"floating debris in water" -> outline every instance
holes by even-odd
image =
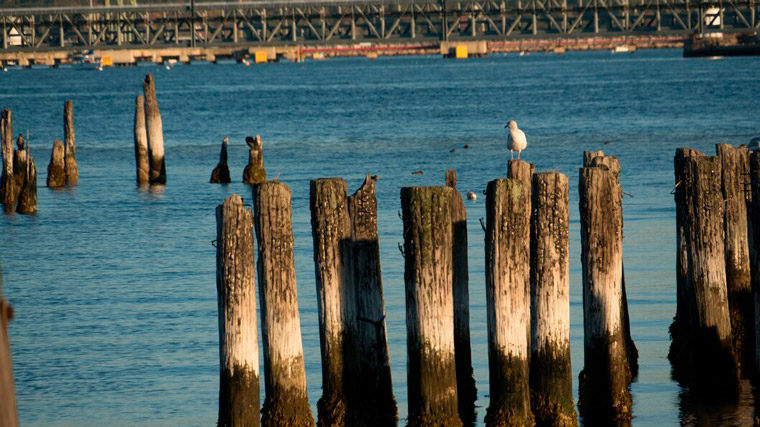
[[[419,170],[412,172],[412,175],[422,175],[423,173],[423,171]]]
[[[474,201],[478,200],[477,199],[477,194],[471,191],[470,191],[466,193],[467,200],[468,199]]]

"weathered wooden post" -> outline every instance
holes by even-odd
[[[753,374],[756,378],[760,377],[760,151],[753,151],[750,155],[750,161],[749,166],[751,190],[751,206],[750,213],[752,236],[751,240],[752,244],[751,249],[751,285],[753,294],[754,310],[755,353],[754,370]]]
[[[229,168],[227,164],[227,149],[228,139],[226,136],[223,140],[220,154],[220,158],[219,162],[211,174],[210,183],[230,183],[231,181],[230,173]]]
[[[530,376],[531,407],[538,426],[577,426],[577,419],[573,403],[570,346],[569,301],[570,284],[569,273],[569,185],[567,176],[554,172],[535,174],[533,180],[531,230],[531,351]]]
[[[0,178],[0,201],[4,206],[5,212],[11,213],[15,211],[16,203],[16,195],[17,191],[15,186],[14,171],[14,155],[13,140],[12,117],[11,110],[3,109],[0,113],[0,136],[2,139],[2,148],[3,166],[2,175]]]
[[[629,366],[633,379],[638,375],[638,351],[632,338],[630,328],[630,319],[627,300],[627,294],[624,265],[621,263],[621,281],[622,285],[621,310],[622,325],[625,347],[625,352],[628,359]],[[584,151],[584,167],[605,167],[613,173],[618,190],[621,194],[621,201],[623,192],[620,184],[621,168],[618,158],[614,156],[607,156],[601,151],[592,152]]]
[[[490,402],[485,419],[486,426],[532,426],[535,422],[530,407],[529,372],[530,318],[530,240],[531,194],[529,185],[520,179],[498,179],[489,182],[486,192],[486,230],[485,241],[486,263],[486,306],[487,310]]]
[[[145,121],[145,116],[144,99],[143,95],[137,95],[135,102],[134,129],[134,142],[136,173],[136,180],[138,185],[148,184],[150,179],[150,169],[148,157],[148,140]]]
[[[3,285],[2,270],[0,266],[0,425],[10,427],[18,427],[18,419],[14,383],[8,329],[8,324],[13,316],[13,309],[7,301],[2,298],[2,289]]]
[[[458,411],[463,424],[472,424],[475,419],[475,402],[477,398],[477,390],[473,374],[470,335],[468,255],[467,224],[466,209],[461,195],[456,189],[456,170],[446,170],[445,177],[446,186],[451,187],[454,191],[451,202],[453,242],[453,287],[454,309],[454,337],[457,379]]]
[[[672,366],[674,378],[679,381],[687,381],[691,372],[692,342],[691,332],[689,324],[691,315],[690,298],[692,292],[688,283],[688,257],[686,243],[686,237],[684,233],[684,224],[686,212],[685,193],[685,185],[683,179],[683,175],[685,158],[693,156],[704,156],[700,152],[690,149],[681,148],[676,150],[674,161],[674,172],[675,178],[674,193],[676,212],[677,243],[676,270],[677,303],[676,314],[669,330],[672,340],[668,356]]]
[[[357,425],[374,426],[379,427],[396,425],[398,417],[397,405],[393,394],[390,361],[387,339],[377,224],[377,202],[373,180],[367,175],[363,184],[348,200],[349,215],[351,222],[351,248],[357,312],[356,339],[360,387],[355,390],[356,400]]]
[[[407,372],[409,416],[408,426],[462,426],[458,411],[457,386],[454,339],[454,318],[452,272],[452,227],[451,204],[454,190],[449,187],[403,187],[401,191],[404,237],[408,367]]]
[[[75,136],[73,120],[73,104],[71,100],[66,100],[64,106],[64,125],[65,155],[65,177],[66,185],[76,185],[78,178],[78,169],[75,154],[76,150],[75,145]]]
[[[708,392],[724,398],[735,396],[738,389],[738,376],[736,360],[732,346],[731,330],[726,281],[726,264],[724,240],[724,202],[721,187],[721,161],[718,157],[696,156],[684,158],[681,184],[684,188],[683,201],[685,207],[681,221],[686,242],[687,266],[686,284],[688,292],[690,311],[689,326],[692,339],[692,371],[693,389]]]
[[[318,402],[318,426],[346,426],[354,424],[349,400],[352,393],[350,385],[363,386],[355,383],[355,344],[353,338],[355,331],[356,305],[351,254],[351,232],[347,201],[347,185],[342,178],[312,180],[310,184],[310,206],[314,245],[314,256],[318,305],[322,367],[322,383],[323,395]]]
[[[509,178],[518,179],[526,183],[530,186],[532,183],[532,178],[535,172],[535,165],[524,161],[519,159],[510,159],[508,165],[508,172],[507,177]]]
[[[217,232],[216,247],[218,310],[220,345],[220,386],[218,426],[258,426],[260,421],[259,408],[259,366],[256,315],[255,274],[254,266],[253,217],[251,210],[244,207],[242,199],[235,193],[216,208]]]
[[[279,182],[264,182],[253,187],[254,219],[258,251],[257,268],[261,309],[261,326],[263,342],[266,398],[262,410],[261,424],[265,426],[280,427],[293,426],[297,427],[314,425],[307,398],[306,377],[302,346],[294,262],[291,205],[291,192],[286,184]]]
[[[249,147],[249,160],[248,164],[244,170],[243,179],[244,183],[252,184],[266,181],[266,172],[263,163],[263,147],[260,135],[257,134],[255,138],[251,137],[246,137],[246,142]]]
[[[152,184],[166,184],[166,171],[164,155],[164,143],[162,125],[162,121],[156,95],[155,83],[152,74],[146,74],[143,84],[145,99],[145,114],[146,130],[149,149],[149,182]]]
[[[47,186],[51,188],[61,188],[65,186],[65,179],[64,146],[60,140],[56,139],[53,144],[50,161],[48,167]]]
[[[28,157],[29,153],[25,145],[25,141],[22,134],[19,134],[16,140],[16,144],[17,148],[14,150],[13,161],[13,175],[15,183],[14,184],[16,192],[16,197],[18,198],[23,186],[26,181],[27,165]]]
[[[30,154],[29,145],[29,141],[27,141],[25,151],[27,160],[22,163],[26,168],[24,175],[24,181],[21,185],[21,190],[18,196],[18,204],[16,207],[16,212],[28,215],[37,213],[37,169],[34,165],[34,157]]]
[[[754,364],[754,305],[752,296],[750,265],[748,215],[745,194],[745,188],[749,173],[749,152],[746,148],[735,148],[728,144],[717,144],[716,149],[721,165],[722,192],[724,203],[724,234],[728,299],[734,350],[739,362],[739,366],[748,368],[747,373],[751,374]]]
[[[622,236],[623,221],[621,193],[614,172],[603,166],[597,167],[585,167],[580,170],[580,181],[579,185],[580,201],[584,315],[584,368],[580,375],[579,394],[579,410],[585,422],[594,424],[626,421],[631,419],[631,397],[628,387],[632,378],[626,350],[622,304]]]

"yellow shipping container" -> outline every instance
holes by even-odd
[[[455,58],[458,59],[464,59],[468,58],[468,46],[458,45],[455,50]]]
[[[113,65],[113,58],[110,56],[103,56],[101,59],[101,66],[108,67],[112,67]]]
[[[256,51],[254,57],[254,62],[258,64],[259,63],[266,63],[267,61],[267,52],[265,51]]]

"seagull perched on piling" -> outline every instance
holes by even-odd
[[[527,140],[525,135],[523,131],[518,128],[517,123],[513,120],[509,120],[505,128],[509,128],[509,134],[508,138],[507,147],[510,151],[510,159],[514,158],[513,157],[513,151],[518,151],[518,159],[520,159],[520,155],[521,151],[527,147]]]

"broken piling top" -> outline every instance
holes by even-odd
[[[246,139],[246,143],[249,147],[249,161],[244,171],[242,182],[252,184],[266,181],[266,172],[263,163],[263,147],[260,135],[257,134],[255,138],[248,136]]]
[[[73,104],[71,100],[66,100],[64,106],[64,138],[65,144],[64,148],[65,156],[65,180],[67,185],[75,185],[78,180],[78,168],[75,156],[76,149],[75,146],[75,136],[73,118]]]
[[[227,151],[228,139],[229,138],[225,137],[222,142],[219,162],[212,172],[210,180],[210,183],[222,183],[226,184],[231,182],[230,171],[227,162],[228,156]]]
[[[406,187],[401,189],[401,197],[404,237],[407,338],[407,369],[409,420],[409,426],[441,425],[446,426],[462,426],[458,411],[457,383],[455,358],[452,266],[453,258],[451,201],[455,190],[447,186],[437,187]]]
[[[155,83],[152,74],[146,74],[143,84],[143,88],[145,96],[145,117],[147,138],[148,142],[149,162],[150,171],[149,180],[151,184],[166,184],[166,173],[164,155],[164,141],[163,136],[162,121],[156,95]]]
[[[531,396],[531,408],[539,425],[577,426],[577,418],[573,401],[572,375],[570,351],[570,308],[569,299],[570,291],[569,268],[569,182],[567,176],[556,172],[542,172],[534,175],[532,188],[531,247],[531,348],[530,378]]]
[[[138,95],[135,100],[134,127],[134,142],[136,173],[136,180],[138,185],[148,184],[150,177],[150,169],[148,155],[148,141],[145,120],[145,116],[144,99],[143,95]]]
[[[64,187],[66,182],[65,177],[64,150],[64,145],[60,140],[56,139],[53,144],[50,161],[48,167],[47,186],[51,188],[60,188]]]
[[[532,178],[535,172],[535,165],[524,161],[519,159],[510,159],[508,166],[508,178],[518,179],[526,183],[529,187],[532,183]]]
[[[217,231],[216,248],[218,310],[220,349],[220,389],[218,426],[258,426],[260,421],[259,410],[259,363],[257,333],[253,222],[252,210],[244,207],[242,199],[235,193],[216,208]]]
[[[531,187],[521,179],[499,179],[489,182],[486,192],[486,232],[485,241],[486,263],[486,288],[489,370],[491,398],[486,415],[486,424],[495,426],[508,425],[534,425],[534,417],[530,409],[529,369],[530,321],[530,245]]]
[[[262,424],[269,426],[313,426],[314,423],[307,398],[306,378],[299,317],[293,247],[291,191],[285,183],[268,181],[253,186],[254,224],[258,249],[257,272],[261,310],[261,327],[263,340],[264,372],[266,396],[262,411]]]

